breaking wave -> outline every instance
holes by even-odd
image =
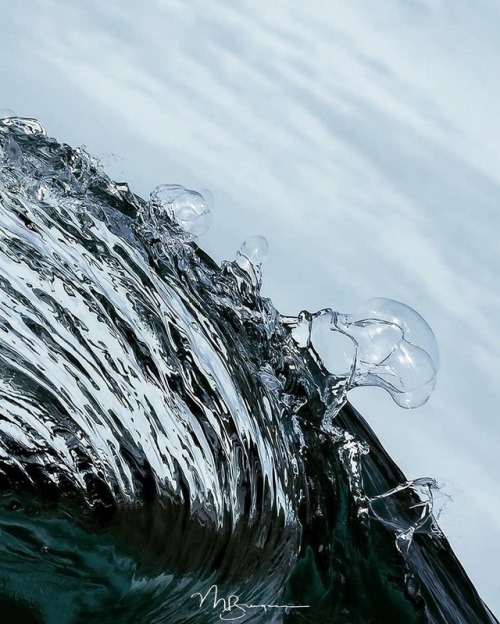
[[[6,622],[203,623],[237,619],[244,622],[427,623],[496,623],[479,598],[438,527],[432,512],[433,479],[407,481],[385,452],[365,421],[345,400],[349,387],[372,384],[384,387],[403,408],[425,403],[435,383],[439,357],[432,332],[417,313],[397,302],[373,300],[354,316],[327,311],[284,318],[260,292],[261,266],[268,249],[262,236],[247,239],[234,260],[218,266],[199,247],[196,240],[210,225],[211,196],[172,185],[158,186],[146,202],[107,177],[91,155],[48,138],[39,121],[10,117],[0,121],[0,620]]]

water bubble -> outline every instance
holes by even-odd
[[[246,239],[240,248],[239,253],[240,255],[245,257],[254,265],[261,265],[267,258],[269,250],[269,246],[266,238],[260,235],[255,235]]]
[[[214,205],[214,198],[212,192],[207,188],[202,188],[199,192],[202,196],[205,202],[207,208],[210,213],[212,213]]]
[[[343,314],[324,309],[313,316],[312,329],[312,342],[314,349],[330,372],[337,374],[348,365],[349,353],[345,339],[341,345],[337,339],[330,346],[331,331],[340,333],[351,340],[354,347],[350,372],[346,371],[345,376],[350,375],[349,386],[376,386],[384,388],[398,405],[405,408],[414,408],[422,405],[427,401],[435,386],[439,362],[439,354],[435,336],[426,321],[414,310],[405,304],[390,299],[376,298],[365,302],[354,314]]]
[[[244,241],[236,255],[234,264],[244,271],[248,277],[250,282],[255,289],[259,290],[261,285],[261,266],[267,257],[269,249],[268,241],[262,235],[256,235],[248,238]],[[244,287],[244,282],[242,282],[241,287]]]
[[[202,235],[207,232],[211,225],[213,200],[211,193],[205,189],[203,193],[190,190],[180,185],[160,185],[152,191],[149,205],[151,217],[155,225],[160,228],[173,221],[179,225],[182,230],[194,238]]]
[[[166,207],[187,190],[182,185],[166,184],[163,185],[159,185],[150,193],[150,204],[156,206],[157,208],[164,207],[166,212]],[[162,212],[159,209],[156,214],[161,217]]]
[[[237,253],[236,262],[242,269],[251,274],[259,271],[262,264],[267,258],[269,250],[269,245],[265,237],[258,235],[254,235],[245,240]]]

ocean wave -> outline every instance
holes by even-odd
[[[480,600],[437,525],[432,513],[432,479],[407,481],[382,448],[364,420],[346,401],[348,388],[371,383],[384,387],[403,408],[424,403],[435,383],[438,351],[424,321],[400,304],[374,299],[365,311],[351,317],[330,311],[284,318],[260,292],[261,265],[268,247],[259,236],[246,240],[235,260],[218,266],[199,248],[197,238],[209,227],[211,196],[174,185],[157,186],[147,202],[133,194],[125,183],[112,182],[85,149],[68,147],[48,137],[38,120],[11,117],[0,120],[0,541],[1,555],[0,620],[12,622],[214,622],[220,619],[259,622],[461,622],[469,624],[496,621]],[[342,371],[332,371],[325,348],[332,336],[342,336],[354,350]]]

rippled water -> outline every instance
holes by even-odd
[[[348,385],[382,384],[403,407],[424,402],[435,382],[436,360],[393,319],[371,312],[359,322],[334,313],[335,328],[355,341],[354,363],[344,376],[327,372],[321,349],[299,335],[306,317],[282,318],[268,299],[260,297],[261,264],[268,244],[257,236],[244,242],[235,261],[218,266],[197,246],[197,237],[209,227],[211,196],[174,186],[158,186],[147,203],[133,194],[126,184],[112,182],[88,153],[51,140],[37,121],[11,117],[0,121],[0,550],[0,622],[211,623],[223,619],[250,622],[400,623],[405,622],[495,622],[476,594],[432,517],[432,479],[407,482],[358,413],[345,401]],[[398,340],[398,350],[375,357],[358,335],[364,327]],[[324,313],[309,318],[309,335]]]

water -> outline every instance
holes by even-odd
[[[231,619],[246,622],[424,623],[483,623],[496,621],[479,599],[432,516],[431,481],[407,482],[361,417],[346,401],[346,390],[361,378],[355,365],[344,376],[329,370],[309,339],[314,314],[285,319],[260,293],[261,267],[268,245],[260,236],[246,240],[234,260],[219,267],[197,246],[197,239],[210,225],[211,196],[168,184],[156,188],[147,202],[134,195],[126,184],[111,182],[91,156],[47,137],[40,122],[12,117],[0,120],[0,622],[208,623]],[[392,376],[388,388],[397,397],[415,389],[396,384]],[[356,364],[364,361],[356,341]]]

